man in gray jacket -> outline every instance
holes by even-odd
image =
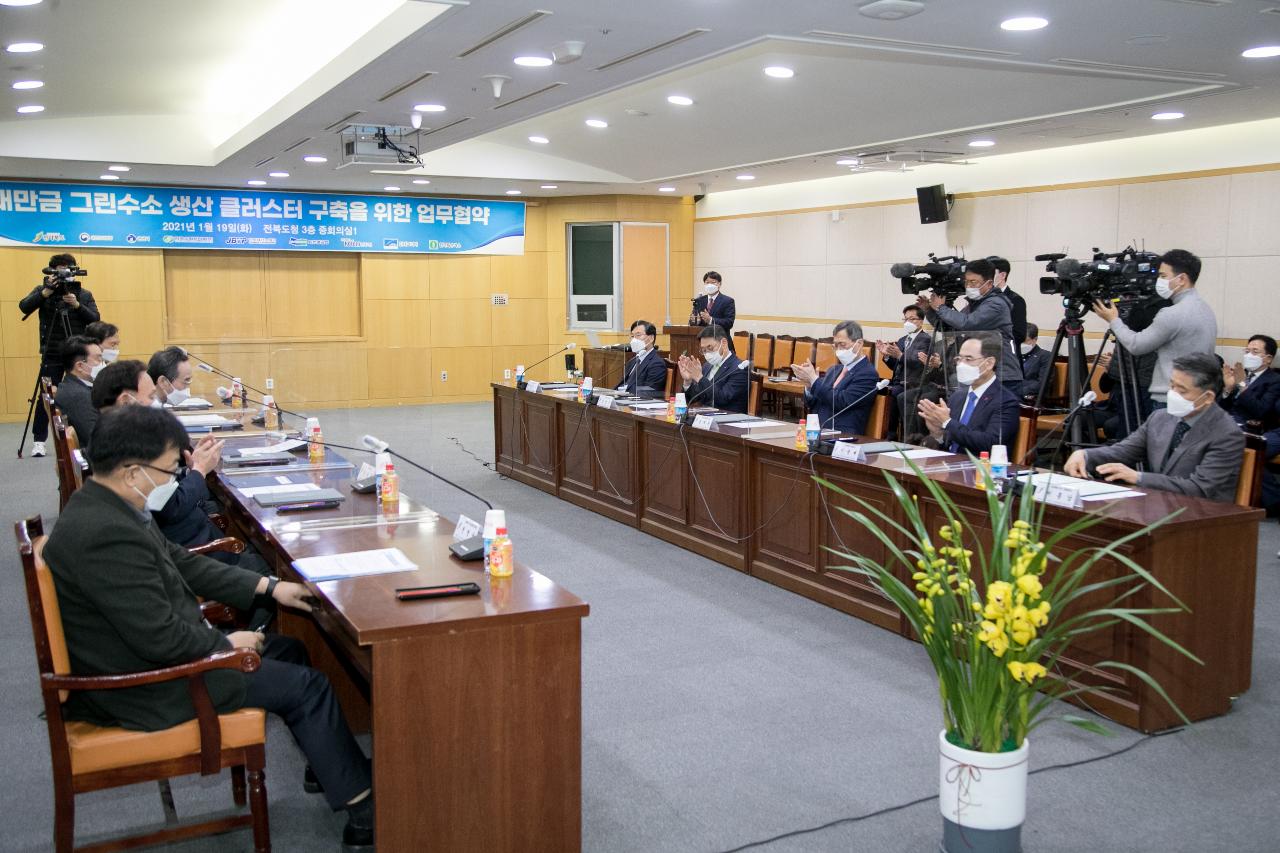
[[[1234,501],[1245,445],[1244,435],[1231,416],[1215,402],[1222,392],[1222,374],[1217,359],[1211,352],[1186,355],[1174,360],[1167,395],[1167,408],[1155,411],[1140,428],[1116,445],[1073,452],[1065,466],[1065,472],[1076,478],[1095,474],[1109,481],[1228,502]],[[1143,462],[1147,470],[1139,472],[1130,466]]]
[[[996,374],[1002,384],[1018,397],[1024,377],[1017,345],[1013,336],[1012,310],[1010,302],[994,288],[995,267],[989,260],[979,259],[967,263],[964,275],[967,305],[960,311],[946,305],[942,297],[935,295],[918,297],[917,304],[924,311],[929,322],[937,328],[940,322],[945,325],[943,330],[968,332],[995,331],[1001,335],[1002,343],[1001,356],[996,367]]]
[[[1201,268],[1201,259],[1186,250],[1174,249],[1161,256],[1156,291],[1162,299],[1172,299],[1172,305],[1159,311],[1150,325],[1141,332],[1132,331],[1120,318],[1118,310],[1109,303],[1095,302],[1093,311],[1108,323],[1118,342],[1135,356],[1156,352],[1156,362],[1149,391],[1155,409],[1164,408],[1174,360],[1183,355],[1215,352],[1217,329],[1216,318],[1212,310],[1196,291],[1196,284]]]

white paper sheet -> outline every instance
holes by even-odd
[[[293,561],[294,568],[310,581],[319,581],[416,570],[417,566],[398,547],[305,558]]]
[[[176,406],[172,406],[173,410],[208,408],[212,407],[212,403],[206,399],[199,397],[190,397],[182,403]]]
[[[668,404],[664,401],[653,401],[649,402],[627,403],[626,407],[631,409],[644,411],[655,410],[665,410]]]
[[[909,450],[904,450],[886,451],[883,455],[887,457],[900,456],[906,459],[920,459],[951,455],[950,452],[928,448],[914,448]]]
[[[1145,493],[1128,489],[1120,491],[1112,491],[1103,493],[1088,495],[1082,495],[1081,500],[1084,502],[1098,502],[1119,499],[1143,496]]]
[[[177,415],[178,418],[184,427],[219,426],[226,426],[236,423],[220,415],[212,414],[200,414],[198,415]]]
[[[240,448],[240,456],[253,456],[272,453],[283,452],[287,452],[305,446],[307,442],[297,439],[290,439],[267,446]]]
[[[284,484],[265,486],[238,487],[239,492],[250,498],[260,495],[284,493],[296,491],[318,491],[321,487],[315,483],[297,483],[289,482]]]

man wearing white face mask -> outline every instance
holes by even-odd
[[[998,444],[1011,446],[1016,438],[1019,425],[1020,404],[1014,393],[997,381],[996,363],[1002,355],[1002,339],[993,332],[986,332],[964,340],[955,358],[957,383],[961,386],[944,406],[926,399],[920,400],[918,410],[928,429],[930,443],[953,453],[971,453],[976,456]]]
[[[120,352],[120,336],[118,327],[114,324],[102,321],[98,321],[88,324],[85,328],[84,335],[99,344],[102,348],[102,359],[105,364],[110,364],[118,360]]]
[[[716,325],[721,327],[727,335],[731,334],[736,317],[736,304],[733,298],[721,293],[722,277],[718,272],[710,271],[703,276],[703,293],[695,299],[693,312],[689,325]]]
[[[863,330],[856,321],[844,321],[834,326],[832,342],[838,362],[819,377],[816,369],[812,363],[792,364],[793,374],[806,385],[804,396],[807,413],[817,413],[822,428],[860,435],[865,433],[868,418],[875,401],[874,392],[880,377],[868,358],[863,355]]]
[[[1261,422],[1261,431],[1268,431],[1280,426],[1280,417],[1277,417],[1276,407],[1280,400],[1280,374],[1271,368],[1277,351],[1277,344],[1274,338],[1259,334],[1251,337],[1248,341],[1240,363],[1233,368],[1225,366],[1223,375],[1225,388],[1219,402],[1241,426],[1250,421]]]
[[[1222,373],[1217,358],[1210,353],[1193,353],[1173,360],[1165,409],[1155,411],[1137,430],[1116,445],[1073,452],[1063,470],[1076,478],[1097,475],[1109,481],[1228,502],[1234,501],[1246,438],[1228,413],[1215,403],[1222,390]],[[1131,466],[1144,462],[1146,470],[1139,472]]]
[[[68,425],[75,428],[78,440],[82,448],[87,448],[98,419],[97,410],[92,406],[91,391],[94,380],[103,367],[100,346],[86,337],[77,335],[66,339],[62,349],[65,374],[58,387],[55,400]]]
[[[655,325],[645,320],[637,320],[631,326],[631,339],[630,344],[634,357],[625,365],[622,380],[617,387],[632,395],[654,399],[664,399],[666,380],[666,365],[655,349],[656,335],[657,331]]]
[[[188,355],[180,347],[172,346],[154,353],[148,363],[148,371],[157,388],[157,398],[169,406],[179,406],[190,398],[190,387],[193,371]]]
[[[691,356],[681,355],[677,364],[688,405],[710,406],[727,412],[746,413],[749,395],[749,363],[739,360],[729,346],[729,338],[720,326],[713,324],[699,333],[699,345],[704,361],[702,365]]]
[[[1117,341],[1135,356],[1156,352],[1156,362],[1149,390],[1153,408],[1164,408],[1174,359],[1184,355],[1213,352],[1216,346],[1217,332],[1216,318],[1211,308],[1197,293],[1196,284],[1201,268],[1201,260],[1187,250],[1175,249],[1165,253],[1160,260],[1156,291],[1163,299],[1171,299],[1174,304],[1159,311],[1149,326],[1140,332],[1132,331],[1120,317],[1118,310],[1111,304],[1095,302],[1093,312],[1108,323]]]
[[[936,327],[942,322],[947,330],[970,332],[989,331],[999,333],[1002,341],[1002,348],[995,366],[996,373],[1001,382],[1016,395],[1019,391],[1023,376],[1020,360],[1017,356],[1017,347],[1013,335],[1012,309],[1009,300],[994,290],[995,267],[989,260],[979,259],[967,263],[964,275],[966,305],[961,311],[948,306],[940,295],[918,296],[917,303],[926,313],[927,320]]]

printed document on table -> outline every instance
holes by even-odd
[[[293,561],[294,568],[309,580],[317,582],[336,579],[417,570],[417,566],[399,548],[389,548],[304,558]]]
[[[287,452],[305,446],[307,442],[297,439],[288,439],[277,443],[266,446],[241,448],[239,452],[239,456],[253,456],[272,453]]]
[[[178,415],[177,417],[184,427],[201,427],[226,426],[236,423],[220,415],[212,414],[203,414],[199,415]]]
[[[886,451],[882,454],[887,457],[900,456],[906,459],[921,459],[935,457],[952,455],[947,451],[925,448],[914,448],[909,450],[894,450]]]
[[[321,487],[314,482],[298,483],[288,482],[284,484],[261,486],[237,487],[241,493],[250,498],[260,495],[275,494],[293,492],[318,491]]]

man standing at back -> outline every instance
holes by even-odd
[[[1012,310],[1009,300],[994,290],[995,266],[989,261],[980,259],[968,263],[964,273],[966,305],[961,311],[948,306],[940,295],[918,296],[917,303],[926,313],[927,320],[936,327],[945,323],[945,331],[959,331],[969,333],[988,331],[1000,334],[1001,347],[994,368],[1000,382],[1015,395],[1019,394],[1023,375],[1013,336]]]
[[[731,334],[736,317],[736,305],[734,299],[721,292],[722,278],[718,272],[710,271],[703,276],[704,293],[695,300],[694,312],[690,319],[690,325],[715,325],[721,327],[727,335]]]

